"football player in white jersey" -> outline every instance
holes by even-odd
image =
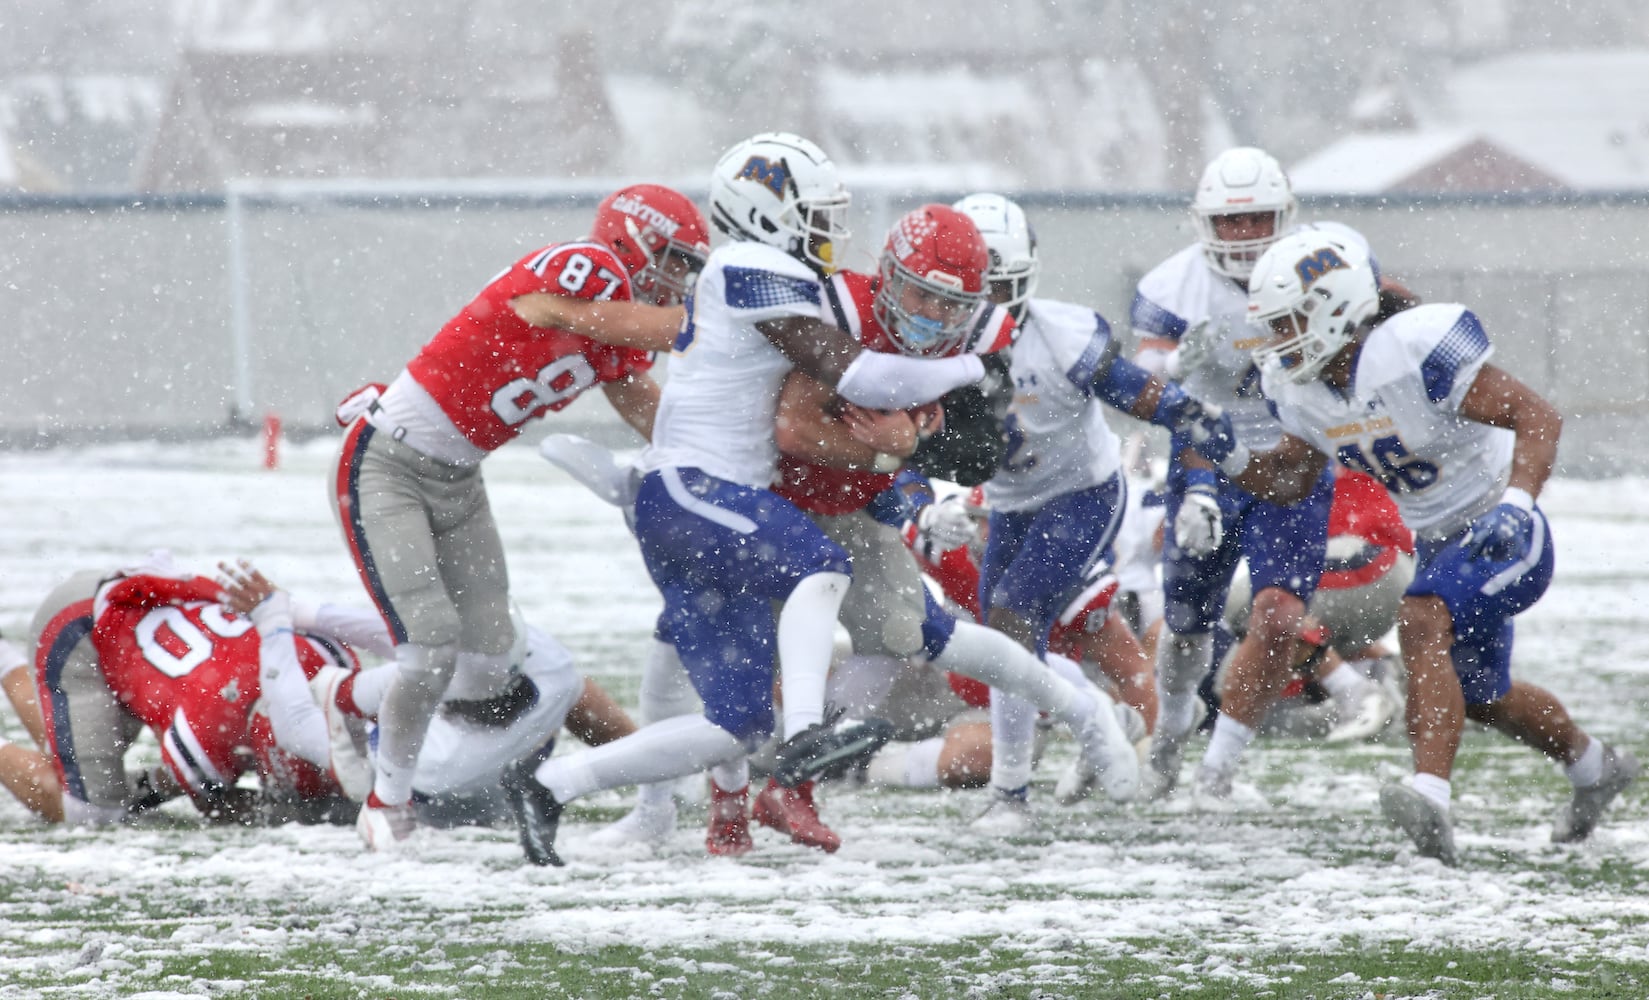
[[[1176,436],[1170,460],[1164,556],[1165,634],[1158,644],[1157,667],[1161,713],[1152,743],[1146,793],[1157,798],[1177,786],[1184,747],[1197,719],[1197,686],[1211,667],[1214,625],[1219,621],[1234,569],[1246,557],[1255,596],[1245,638],[1236,649],[1221,696],[1221,712],[1195,780],[1199,799],[1226,799],[1241,755],[1267,711],[1291,678],[1294,640],[1324,563],[1333,478],[1325,472],[1297,502],[1282,506],[1246,491],[1191,454]],[[1242,445],[1257,450],[1273,445],[1281,432],[1261,393],[1250,352],[1257,342],[1245,322],[1247,283],[1256,257],[1291,226],[1297,206],[1287,178],[1274,158],[1257,149],[1242,146],[1223,153],[1207,165],[1191,207],[1200,239],[1159,264],[1139,282],[1130,318],[1139,343],[1138,361],[1144,368],[1180,378],[1189,392],[1227,411]],[[1345,227],[1323,222],[1320,227],[1360,243],[1362,238]]]
[[[791,786],[886,741],[886,723],[823,724],[823,702],[836,616],[850,578],[849,558],[803,514],[771,490],[778,458],[774,429],[780,388],[793,368],[833,387],[845,401],[871,409],[907,409],[981,378],[984,367],[975,355],[926,360],[871,352],[824,320],[822,286],[847,234],[842,220],[850,200],[830,159],[811,141],[789,133],[762,133],[731,148],[710,176],[712,221],[729,240],[713,252],[691,296],[673,348],[668,384],[662,393],[636,501],[636,531],[645,562],[666,603],[661,620],[706,707],[703,714],[663,720],[602,748],[552,759],[514,776],[509,786],[523,825],[523,849],[533,864],[559,864],[553,841],[564,802],[600,788],[676,777],[707,769],[723,795],[742,800],[748,780],[744,756],[773,730],[773,662],[777,652],[784,696],[785,745],[780,754],[780,780]],[[772,601],[784,602],[775,626]]]
[[[1400,604],[1399,637],[1409,673],[1408,723],[1416,770],[1411,780],[1381,789],[1383,814],[1412,838],[1420,854],[1456,864],[1450,805],[1450,778],[1464,717],[1485,724],[1563,764],[1574,790],[1551,830],[1554,843],[1588,837],[1606,807],[1641,771],[1635,756],[1586,734],[1551,693],[1510,676],[1514,616],[1536,602],[1550,582],[1554,553],[1547,522],[1536,501],[1555,460],[1562,417],[1548,401],[1488,360],[1493,351],[1478,316],[1460,304],[1418,306],[1376,325],[1377,284],[1372,264],[1357,245],[1309,230],[1278,241],[1256,263],[1250,284],[1249,317],[1265,338],[1253,354],[1283,427],[1279,442],[1264,452],[1239,447],[1221,463],[1226,474],[1257,493],[1285,503],[1306,493],[1332,460],[1369,473],[1390,491],[1417,540],[1418,569]]]
[[[1166,428],[1188,442],[1231,447],[1231,419],[1121,356],[1107,320],[1087,307],[1033,297],[1039,267],[1034,236],[1021,207],[1000,195],[980,193],[955,203],[979,226],[992,253],[991,294],[1012,312],[1020,325],[1009,369],[1015,393],[1002,429],[1008,445],[984,492],[991,509],[988,541],[981,568],[980,601],[988,623],[1043,656],[1053,621],[1087,583],[1087,572],[1111,553],[1126,498],[1119,437],[1105,421],[1104,405]],[[1020,809],[1030,775],[1036,711],[1029,703],[992,691],[993,783],[1002,809]],[[1068,775],[1061,782],[1060,799],[1072,802],[1088,794],[1093,776]],[[1119,629],[1120,657],[1143,663],[1144,655],[1130,633]]]

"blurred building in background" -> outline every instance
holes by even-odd
[[[1213,152],[1237,142],[1260,144],[1276,152],[1309,190],[1649,190],[1649,10],[1624,0],[1594,0],[1580,19],[1559,5],[1513,0],[1396,0],[1369,8],[1291,0],[1228,10],[1186,0],[1148,4],[1098,0],[936,8],[858,0],[811,6],[736,0],[634,0],[611,12],[575,11],[548,0],[404,0],[390,16],[364,0],[192,0],[167,7],[121,0],[96,7],[39,1],[9,15],[0,42],[0,189],[45,192],[220,192],[233,179],[645,177],[698,180],[719,150],[753,131],[784,127],[813,136],[849,169],[951,189],[1184,191]]]

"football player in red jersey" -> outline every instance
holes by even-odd
[[[589,240],[544,246],[501,272],[430,341],[348,430],[337,467],[332,500],[362,580],[396,642],[397,673],[380,712],[380,746],[372,792],[357,825],[367,847],[384,850],[411,831],[411,777],[431,715],[442,698],[480,700],[498,693],[507,680],[512,640],[504,554],[480,472],[481,459],[518,435],[528,420],[568,406],[581,393],[597,384],[627,423],[648,438],[659,398],[648,352],[599,342],[557,327],[548,307],[561,298],[623,302],[643,294],[659,305],[678,302],[708,253],[707,227],[700,211],[680,193],[654,185],[633,185],[612,194],[598,208]]]
[[[223,587],[206,577],[179,575],[164,562],[113,573],[78,572],[47,596],[35,618],[35,671],[46,736],[45,757],[56,767],[56,795],[25,803],[48,820],[93,825],[117,822],[136,810],[185,793],[208,817],[247,820],[252,801],[234,782],[251,764],[240,752],[250,744],[248,722],[255,703],[270,704],[269,717],[285,730],[292,727],[291,711],[319,711],[311,700],[306,677],[328,667],[353,669],[354,658],[343,645],[321,638],[287,632],[278,636],[260,636],[252,619],[226,612],[217,602]],[[302,670],[275,683],[288,689],[283,697],[266,690],[259,671],[261,641],[287,642]],[[162,766],[151,773],[128,775],[122,758],[145,726],[160,742]]]

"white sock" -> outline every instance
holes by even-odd
[[[431,718],[452,676],[457,660],[457,645],[429,647],[408,643],[396,647],[396,676],[385,692],[379,712],[379,742],[373,791],[385,805],[398,805],[410,800],[415,768]]]
[[[1445,812],[1449,812],[1451,801],[1451,784],[1449,780],[1432,774],[1417,772],[1410,779],[1410,785],[1413,789],[1441,806]]]
[[[741,755],[734,760],[728,761],[712,766],[710,770],[711,779],[717,787],[726,792],[736,792],[747,787],[749,783],[749,773],[748,756]]]
[[[1035,729],[1038,713],[1034,705],[993,688],[991,694],[992,761],[990,783],[993,788],[1004,790],[1016,790],[1028,784],[1034,767]]]
[[[933,662],[936,666],[973,678],[1028,702],[1072,727],[1080,727],[1089,717],[1098,705],[1085,683],[1082,687],[1072,685],[1018,643],[1003,633],[974,623],[958,621],[951,639]]]
[[[1595,785],[1602,779],[1603,757],[1603,744],[1598,740],[1587,735],[1587,748],[1574,763],[1565,767],[1565,772],[1574,787],[1583,788]]]
[[[681,715],[701,714],[702,704],[673,645],[655,640],[643,668],[639,691],[640,722],[644,725]]]
[[[1236,768],[1244,751],[1255,737],[1255,730],[1222,713],[1216,720],[1213,733],[1203,759],[1203,766],[1219,772],[1229,772]]]
[[[680,716],[644,726],[631,735],[605,745],[551,758],[540,765],[535,777],[563,803],[598,790],[634,784],[666,781],[702,771],[745,754],[744,746],[732,734],[700,715]]]
[[[779,615],[777,643],[783,701],[784,737],[790,739],[808,727],[823,722],[825,691],[833,648],[837,616],[851,578],[845,573],[814,573],[799,582],[785,602]]]

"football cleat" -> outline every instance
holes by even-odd
[[[785,787],[770,777],[768,784],[756,798],[752,810],[752,818],[759,823],[784,833],[795,843],[833,853],[841,846],[841,838],[826,826],[818,815],[812,796],[813,782],[805,782],[796,787]]]
[[[860,720],[843,717],[830,722],[811,725],[781,745],[777,750],[773,775],[777,782],[787,788],[795,788],[814,779],[829,780],[840,778],[860,762],[867,760],[883,747],[895,733],[894,726],[886,720],[874,718]]]
[[[1221,811],[1228,808],[1233,792],[1234,769],[1223,769],[1201,764],[1195,773],[1192,786],[1193,800],[1201,809]]]
[[[1595,785],[1574,788],[1572,799],[1559,814],[1552,830],[1551,839],[1553,843],[1570,843],[1583,840],[1591,834],[1602,814],[1615,797],[1638,778],[1641,772],[1641,764],[1629,750],[1615,748],[1605,745],[1603,751],[1602,775]]]
[[[1437,859],[1451,867],[1459,864],[1452,829],[1452,821],[1448,810],[1405,783],[1387,785],[1381,788],[1379,797],[1382,813],[1388,822],[1404,831],[1411,839],[1420,855]]]
[[[748,824],[748,784],[735,791],[725,791],[712,782],[706,841],[707,852],[716,856],[739,856],[749,852],[753,847]]]
[[[1076,733],[1079,747],[1078,758],[1073,769],[1059,784],[1067,794],[1062,800],[1077,801],[1087,796],[1096,785],[1103,788],[1108,797],[1114,802],[1126,802],[1136,797],[1140,787],[1140,772],[1138,756],[1117,718],[1112,699],[1096,688],[1091,692],[1097,702],[1096,709]]]
[[[1336,722],[1323,738],[1327,743],[1356,742],[1374,739],[1384,732],[1399,712],[1401,708],[1384,685],[1371,680],[1343,701],[1338,698],[1334,699]]]
[[[1028,801],[1028,785],[1011,790],[997,788],[993,785],[989,790],[990,801],[980,815],[969,824],[971,828],[982,833],[997,837],[1008,838],[1028,835],[1036,831],[1038,823]]]
[[[559,867],[565,864],[555,850],[554,843],[563,806],[545,786],[537,781],[535,774],[539,760],[537,756],[530,756],[507,767],[502,774],[502,785],[519,828],[520,840],[526,859],[534,865]]]
[[[588,839],[590,843],[607,846],[637,844],[653,847],[662,846],[675,830],[677,819],[677,805],[672,797],[661,804],[640,803],[623,817],[595,832]]]
[[[391,853],[399,849],[401,842],[407,839],[416,827],[416,820],[411,806],[408,802],[393,806],[385,804],[372,792],[357,814],[356,822],[357,832],[367,849],[374,852]]]
[[[1155,801],[1167,797],[1177,788],[1185,746],[1185,739],[1174,739],[1160,729],[1150,743],[1142,780],[1142,797],[1148,801]]]

